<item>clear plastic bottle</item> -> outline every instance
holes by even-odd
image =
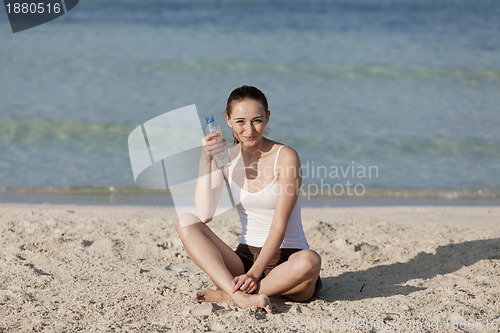
[[[221,169],[228,168],[231,164],[231,162],[227,148],[213,156],[217,168]],[[206,117],[206,123],[205,134],[213,133],[218,132],[222,134],[215,138],[223,138],[221,128],[219,124],[215,122],[213,116],[209,116],[211,117]]]

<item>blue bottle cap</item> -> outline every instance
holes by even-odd
[[[206,117],[206,122],[207,124],[213,122],[214,122],[214,120],[213,116],[209,116],[211,117]]]

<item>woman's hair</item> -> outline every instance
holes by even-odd
[[[244,85],[237,88],[232,91],[228,98],[226,106],[225,113],[231,118],[232,106],[233,102],[246,100],[247,99],[253,100],[259,102],[264,108],[267,113],[268,110],[268,102],[266,97],[262,91],[257,88],[253,86]],[[239,142],[233,133],[234,144],[238,144]]]

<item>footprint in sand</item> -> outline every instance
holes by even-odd
[[[210,304],[201,304],[199,305],[194,305],[187,308],[183,313],[185,317],[193,316],[196,317],[208,317],[213,312],[211,307]]]
[[[379,248],[377,246],[366,243],[362,242],[364,243],[356,244],[353,251],[358,252],[360,251],[365,254],[366,254],[378,251]]]
[[[189,313],[193,316],[197,317],[202,316],[208,316],[212,313],[212,309],[208,307],[204,306],[205,307],[197,307],[189,311]]]
[[[346,239],[338,239],[332,242],[332,243],[337,249],[348,252],[354,251],[354,245]]]

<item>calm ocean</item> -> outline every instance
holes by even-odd
[[[1,200],[24,201],[31,188],[95,189],[132,188],[134,184],[128,153],[127,136],[133,129],[154,116],[195,103],[201,118],[212,114],[222,125],[225,100],[232,89],[243,84],[255,85],[266,93],[271,108],[270,137],[297,149],[307,173],[303,181],[311,188],[335,190],[336,196],[348,182],[372,195],[421,198],[500,198],[500,2],[496,0],[435,0],[253,1],[221,0],[217,1],[81,0],[77,7],[59,19],[29,30],[12,34],[4,8],[0,9],[0,182]],[[333,194],[318,192],[319,197]]]

